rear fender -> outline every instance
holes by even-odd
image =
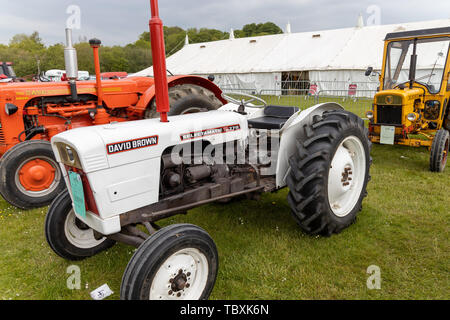
[[[340,104],[329,102],[331,103],[326,103],[318,104],[292,116],[284,126],[280,132],[281,140],[278,155],[276,173],[276,183],[278,188],[286,186],[286,178],[290,170],[289,159],[296,151],[297,145],[297,141],[304,141],[307,139],[305,133],[304,127],[307,125],[312,125],[314,116],[321,115],[326,111],[339,110],[345,110]]]
[[[179,85],[186,84],[190,84],[197,85],[211,91],[222,103],[226,104],[228,102],[221,97],[222,91],[219,87],[212,82],[202,77],[196,76],[189,76],[184,75],[180,76],[173,76],[168,78],[168,84],[169,88]],[[155,96],[155,86],[153,85],[144,92],[136,106],[134,111],[138,114],[142,116],[146,109],[154,98]]]

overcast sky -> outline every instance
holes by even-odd
[[[297,32],[352,27],[356,25],[358,16],[361,12],[365,23],[379,22],[383,24],[388,24],[450,18],[450,0],[434,0],[430,1],[416,0],[160,0],[160,15],[165,25],[186,28],[196,28],[205,27],[228,31],[232,28],[241,29],[244,24],[254,22],[258,23],[270,21],[274,22],[284,30],[289,20],[292,32]],[[142,32],[148,30],[148,21],[150,17],[150,9],[149,0],[0,0],[0,43],[7,44],[13,35],[20,33],[30,34],[37,30],[46,44],[52,44],[65,41],[64,30],[68,19],[73,23],[80,22],[80,29],[74,31],[74,37],[100,38],[105,45],[126,44],[135,41]],[[79,20],[76,15],[68,14],[67,9],[76,5],[82,13]],[[76,10],[71,12],[76,14]]]

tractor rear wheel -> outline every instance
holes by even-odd
[[[42,140],[32,140],[20,143],[9,150],[3,155],[0,165],[0,193],[6,201],[15,206],[24,209],[29,209],[48,205],[65,187],[65,183],[58,164],[55,158],[51,147],[50,142]]]
[[[437,132],[433,140],[430,156],[430,171],[435,172],[443,172],[447,162],[449,150],[449,146],[450,136],[448,131],[444,129],[437,130]]]
[[[308,234],[329,236],[334,233],[338,233],[354,222],[357,214],[362,208],[363,198],[367,195],[366,187],[370,178],[369,171],[371,162],[370,153],[371,144],[368,138],[368,132],[362,119],[347,111],[325,111],[322,116],[315,116],[312,125],[305,127],[305,140],[297,141],[297,150],[289,160],[291,170],[288,175],[287,182],[289,189],[288,200],[294,216],[301,228]]]
[[[169,88],[169,94],[170,110],[169,115],[176,115],[192,113],[215,110],[222,106],[221,101],[209,90],[200,86],[191,84],[183,84]],[[154,99],[150,106],[146,111],[144,116],[146,119],[158,117],[158,113],[156,111],[156,105]]]
[[[121,300],[207,300],[214,286],[218,270],[218,255],[216,245],[206,231],[194,225],[188,224],[176,224],[161,229],[142,243],[129,262],[123,275],[120,293]]]

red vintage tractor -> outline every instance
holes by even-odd
[[[7,202],[20,208],[27,209],[48,205],[66,186],[54,157],[49,140],[60,132],[79,127],[150,118],[157,116],[155,102],[155,82],[153,78],[139,77],[102,81],[98,53],[101,43],[97,38],[90,41],[94,54],[96,73],[96,81],[76,81],[78,71],[76,52],[72,45],[71,30],[66,29],[67,46],[65,50],[66,72],[68,81],[56,83],[39,83],[33,82],[0,84],[0,104],[5,106],[0,112],[0,193]],[[169,97],[172,115],[214,110],[226,102],[221,96],[221,90],[212,82],[201,77],[191,76],[173,76],[168,78]]]

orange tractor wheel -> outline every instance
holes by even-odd
[[[2,157],[0,165],[0,193],[7,201],[17,207],[24,209],[29,209],[48,205],[65,187],[65,183],[63,179],[49,142],[41,140],[24,141],[11,149]]]
[[[223,104],[215,95],[212,91],[200,86],[192,84],[183,84],[169,88],[169,95],[170,109],[169,116],[185,114],[215,110],[222,106]],[[153,118],[160,117],[156,110],[155,100],[154,98],[149,108],[145,111],[144,118]]]

